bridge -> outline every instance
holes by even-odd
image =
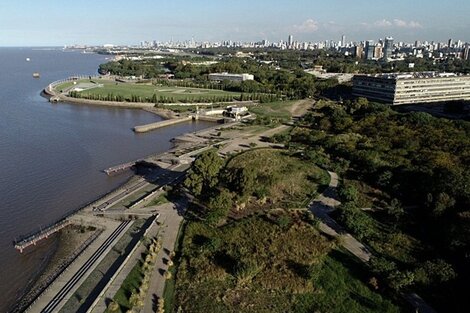
[[[27,235],[20,239],[14,242],[14,247],[22,253],[24,249],[32,245],[36,245],[37,242],[41,240],[46,239],[51,235],[57,232],[66,226],[70,225],[70,221],[66,218],[63,218],[47,227],[38,231],[38,232]]]

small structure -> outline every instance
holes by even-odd
[[[250,80],[254,80],[254,75],[248,74],[233,74],[225,72],[223,73],[215,73],[209,74],[209,80],[214,81],[224,81],[224,80],[236,82],[241,82]]]
[[[239,120],[249,115],[248,108],[246,107],[228,106],[224,112],[223,113],[224,116],[232,118],[236,120]]]

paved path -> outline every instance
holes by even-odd
[[[161,215],[159,221],[163,224],[160,233],[162,237],[162,248],[158,254],[154,270],[149,285],[149,290],[146,297],[143,310],[140,312],[147,313],[155,312],[156,303],[157,299],[162,297],[166,280],[163,275],[168,268],[166,261],[169,259],[168,252],[173,251],[175,246],[180,226],[183,219],[181,212],[184,210],[185,203],[179,203],[164,210],[159,210]]]
[[[330,183],[326,190],[311,203],[310,209],[321,221],[319,226],[320,230],[329,235],[335,237],[341,237],[343,247],[364,262],[368,262],[370,260],[371,254],[364,245],[349,234],[328,215],[342,202],[337,200],[336,188],[337,188],[339,179],[337,174],[332,172],[327,172],[330,176]]]

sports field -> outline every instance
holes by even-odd
[[[79,92],[81,97],[97,96],[106,97],[111,94],[114,96],[120,96],[125,99],[130,99],[133,97],[139,97],[143,99],[151,99],[154,95],[158,98],[162,97],[171,99],[178,102],[187,101],[197,101],[203,98],[236,98],[240,97],[240,93],[229,92],[218,90],[194,88],[160,86],[156,86],[149,84],[143,84],[125,83],[102,80],[96,80],[92,81],[88,80],[80,80],[74,85],[73,83],[69,82],[56,86],[55,90],[67,92],[71,87],[85,89],[85,90]],[[94,86],[89,84],[94,84]]]

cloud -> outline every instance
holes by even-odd
[[[397,28],[416,29],[423,28],[423,27],[419,22],[413,21],[407,21],[399,19],[387,20],[388,19],[383,19],[375,22],[371,25],[364,23],[362,23],[362,25],[371,27],[388,28]]]
[[[384,19],[382,20],[381,20],[374,22],[374,26],[379,27],[390,27],[394,24],[393,23],[385,19]]]
[[[316,21],[312,19],[308,19],[301,24],[299,25],[294,25],[293,28],[294,32],[297,33],[311,33],[316,32],[319,28],[319,23]]]

